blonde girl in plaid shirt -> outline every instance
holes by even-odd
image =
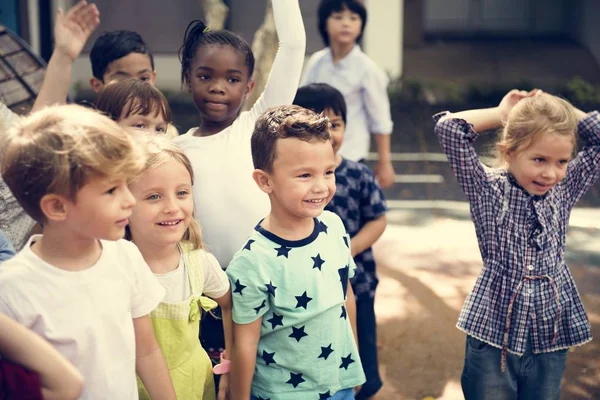
[[[559,98],[534,90],[530,92],[514,90],[506,95],[496,108],[437,114],[435,131],[469,203],[483,261],[483,269],[463,307],[456,327],[467,333],[466,354],[461,383],[466,399],[559,399],[561,378],[565,367],[567,349],[591,341],[591,327],[575,284],[564,259],[566,233],[571,209],[600,175],[600,120],[597,112],[586,114]],[[503,127],[500,138],[496,146],[500,168],[488,168],[481,163],[472,145],[480,132]],[[581,151],[575,156],[577,138],[581,140]]]

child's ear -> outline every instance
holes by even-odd
[[[268,194],[270,194],[272,191],[270,175],[266,172],[260,169],[255,169],[252,174],[253,178],[260,189],[264,192]]]
[[[46,217],[48,221],[60,222],[65,220],[67,216],[67,207],[66,200],[61,196],[54,194],[48,194],[44,195],[40,201],[40,208],[43,213]]]
[[[97,93],[101,90],[104,85],[104,84],[102,81],[95,77],[92,77],[90,80],[90,85],[94,91],[96,93]]]
[[[246,98],[253,90],[255,86],[255,81],[252,79],[250,79],[247,84],[246,87],[246,91],[244,95],[244,98]]]

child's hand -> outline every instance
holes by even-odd
[[[394,182],[395,172],[391,161],[379,161],[374,171],[377,180],[381,188],[388,188],[392,186]]]
[[[538,89],[534,89],[528,92],[528,91],[513,89],[504,96],[500,103],[498,107],[498,111],[500,112],[501,120],[505,121],[509,113],[516,104],[521,100],[527,97],[537,96],[543,92]]]
[[[65,14],[59,9],[55,23],[54,35],[55,37],[55,51],[59,51],[74,61],[78,58],[86,42],[92,33],[100,23],[99,12],[95,4],[89,4],[84,0],[82,0],[73,7]]]
[[[218,391],[218,400],[228,400],[229,398],[229,381],[228,383],[229,373],[224,373],[226,374],[222,374],[220,379]]]

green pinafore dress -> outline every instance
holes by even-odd
[[[216,307],[216,302],[202,295],[204,282],[203,268],[199,253],[195,251],[190,251],[190,246],[184,243],[180,243],[180,249],[183,255],[191,290],[191,296],[183,302],[175,303],[167,303],[161,302],[156,309],[152,311],[150,315],[155,335],[167,364],[176,394],[178,399],[187,400],[216,400],[211,361],[199,341],[199,326],[202,309],[207,311]],[[149,395],[138,377],[139,399],[150,399]]]

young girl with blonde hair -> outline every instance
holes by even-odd
[[[215,399],[215,392],[211,362],[198,341],[199,324],[202,309],[209,310],[218,304],[222,309],[226,348],[230,348],[232,342],[230,285],[227,277],[214,256],[203,249],[200,228],[194,217],[194,204],[192,196],[193,172],[189,160],[179,148],[165,137],[155,136],[140,137],[146,149],[147,159],[144,172],[129,185],[137,202],[129,221],[128,236],[137,246],[153,272],[167,293],[163,301],[150,315],[154,331],[167,363],[178,399]],[[220,398],[225,398],[227,379],[221,379]],[[141,398],[148,398],[146,392],[140,387]],[[214,301],[202,295],[213,297]]]
[[[570,213],[573,207],[600,175],[600,122],[598,113],[585,114],[565,101],[537,90],[529,92],[514,90],[506,95],[496,108],[437,114],[435,131],[469,203],[483,261],[483,268],[463,307],[457,326],[467,334],[465,362],[461,382],[466,399],[554,399],[559,399],[561,377],[564,371],[568,348],[589,342],[592,338],[590,324],[574,282],[565,260],[565,240]],[[497,148],[501,167],[489,168],[481,164],[472,144],[481,132],[504,126]],[[582,150],[574,157],[577,138],[582,140]]]

